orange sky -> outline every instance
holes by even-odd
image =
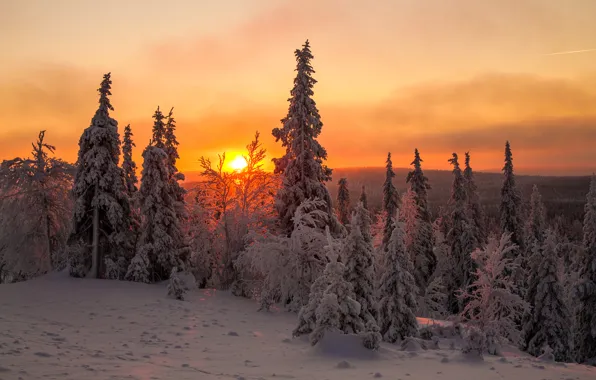
[[[130,122],[138,145],[135,154],[140,165],[140,152],[149,140],[153,112],[158,104],[166,111],[174,105],[180,143],[180,170],[198,171],[198,157],[225,151],[232,156],[240,152],[258,129],[271,155],[281,154],[270,133],[285,115],[295,67],[293,52],[308,38],[311,42],[317,81],[314,94],[325,125],[320,140],[328,150],[330,167],[383,166],[387,151],[393,151],[395,167],[409,166],[414,147],[418,147],[427,168],[446,169],[451,152],[472,151],[473,167],[478,170],[500,170],[505,139],[510,139],[518,172],[586,174],[596,170],[596,51],[548,56],[548,53],[596,48],[596,1],[590,0],[376,0],[327,0],[323,1],[241,0],[199,1],[187,0],[0,0],[0,112],[4,120],[0,133],[0,160],[28,154],[39,129],[47,129],[47,140],[57,146],[60,157],[75,160],[79,135],[89,124],[97,105],[97,88],[104,72],[112,71],[114,116],[122,128]]]

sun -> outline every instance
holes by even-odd
[[[244,169],[247,165],[247,163],[244,157],[240,155],[238,155],[231,161],[229,165],[232,169],[236,171],[240,171]]]

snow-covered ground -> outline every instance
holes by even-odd
[[[447,342],[441,341],[440,349],[403,351],[397,346],[383,344],[379,352],[374,353],[364,349],[350,335],[325,340],[320,347],[312,348],[305,339],[291,339],[291,331],[295,327],[296,315],[284,312],[258,313],[255,302],[212,290],[192,290],[183,302],[166,298],[165,286],[102,280],[74,279],[61,272],[23,283],[0,285],[0,379],[143,379],[172,379],[314,379],[318,380],[384,378],[395,380],[422,379],[456,380],[469,379],[575,380],[596,379],[596,369],[572,364],[545,363],[513,352],[506,352],[505,358],[487,357],[484,362],[472,362],[463,358],[459,351],[450,349]]]

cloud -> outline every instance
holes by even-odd
[[[260,62],[270,52],[281,49],[291,52],[290,48],[298,48],[313,33],[320,29],[332,27],[338,21],[342,19],[341,1],[331,0],[323,3],[312,0],[298,2],[288,2],[263,12],[225,33],[216,35],[192,35],[187,37],[173,38],[153,43],[147,46],[141,54],[142,60],[157,71],[190,72],[196,73],[206,69],[211,73],[225,72],[238,68],[248,68],[256,62]]]

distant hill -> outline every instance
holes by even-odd
[[[583,218],[583,209],[589,186],[590,176],[550,176],[516,175],[517,182],[525,202],[529,200],[533,185],[537,185],[541,193],[550,219],[558,215],[562,215],[568,220],[575,220]],[[352,200],[356,200],[359,196],[362,185],[366,186],[370,206],[374,209],[380,209],[382,201],[382,187],[385,177],[385,167],[370,167],[368,168],[334,168],[333,173],[333,180],[328,186],[332,199],[336,199],[338,179],[343,177],[347,178]],[[474,172],[481,199],[488,215],[494,218],[498,215],[498,210],[502,180],[502,173]],[[444,206],[448,202],[453,177],[451,171],[441,170],[424,170],[432,188],[429,192],[429,201],[432,213],[436,216],[440,206]],[[397,168],[394,182],[401,194],[406,190],[406,177],[410,169],[404,168]],[[186,186],[190,186],[201,178],[198,172],[188,173]]]

